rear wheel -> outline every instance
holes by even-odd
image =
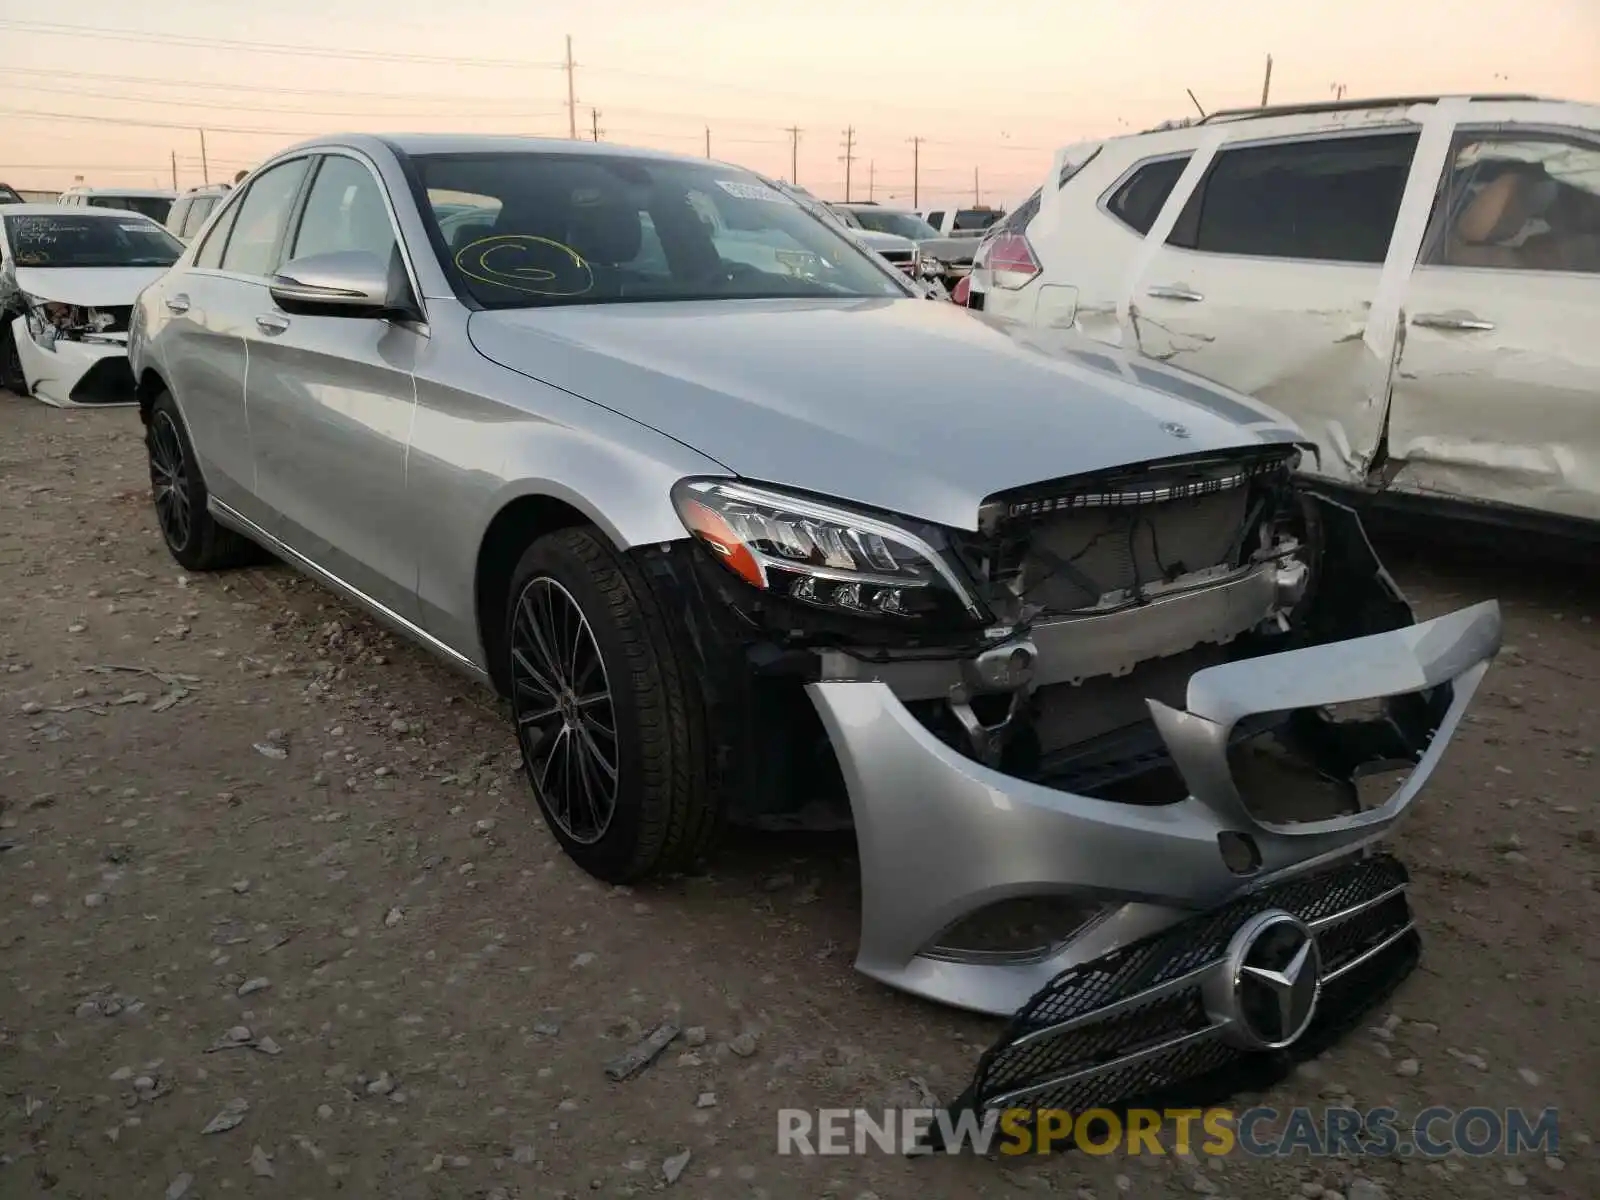
[[[591,875],[615,884],[691,867],[707,852],[720,826],[705,701],[677,618],[662,609],[648,580],[595,529],[580,526],[540,538],[524,554],[511,583],[504,643],[515,724],[525,770],[545,821],[568,854]]]
[[[199,572],[247,564],[260,554],[254,544],[235,532],[216,523],[207,508],[208,494],[182,418],[170,393],[162,391],[153,402],[146,430],[146,437],[153,501],[161,531],[172,556],[185,568]]]

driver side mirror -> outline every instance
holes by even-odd
[[[370,251],[353,250],[311,255],[286,263],[269,282],[270,295],[284,312],[296,315],[421,318],[407,286],[392,277],[390,266]]]

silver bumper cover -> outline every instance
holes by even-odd
[[[831,680],[806,685],[837,754],[848,789],[859,846],[863,903],[857,969],[889,985],[962,1008],[1010,1016],[1058,974],[1242,894],[1346,857],[1383,837],[1411,805],[1438,763],[1501,642],[1499,605],[1491,600],[1408,628],[1211,667],[1190,677],[1184,711],[1150,702],[1151,715],[1190,794],[1180,803],[1140,807],[1067,793],[1005,775],[957,753],[928,732],[881,681]],[[1351,815],[1300,824],[1269,824],[1252,815],[1235,785],[1226,757],[1231,732],[1246,717],[1416,693],[1452,684],[1452,699],[1425,753],[1400,788],[1382,805]],[[1056,894],[1082,897],[1113,906],[1112,912],[1044,958],[1019,962],[953,961],[927,953],[941,934],[961,919],[1001,900]],[[1242,877],[1224,862],[1221,835],[1244,836],[1255,848],[1257,868]]]

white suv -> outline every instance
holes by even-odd
[[[967,303],[1047,332],[1072,329],[1231,385],[1289,415],[1319,445],[1320,461],[1307,469],[1369,496],[1592,536],[1600,519],[1600,179],[1600,106],[1518,97],[1428,97],[1229,112],[1059,151],[1046,185],[989,233],[976,258]]]

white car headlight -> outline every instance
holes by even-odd
[[[913,620],[921,617],[970,624],[984,615],[939,549],[922,536],[892,521],[829,503],[729,481],[685,479],[673,488],[672,501],[687,530],[712,551],[718,562],[754,588],[835,613]]]

